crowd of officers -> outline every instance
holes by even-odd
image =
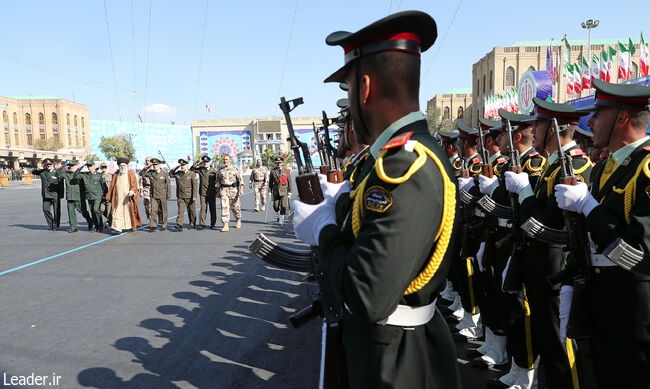
[[[206,221],[208,210],[210,214],[209,229],[215,229],[217,217],[216,198],[221,199],[221,231],[229,232],[230,212],[235,216],[235,228],[241,228],[241,209],[240,198],[244,192],[244,181],[238,168],[233,164],[230,155],[223,155],[223,166],[215,167],[208,156],[203,156],[198,163],[191,165],[184,159],[178,159],[178,165],[168,172],[162,169],[162,161],[156,158],[146,157],[144,168],[137,173],[137,191],[129,191],[128,196],[138,196],[142,199],[146,216],[149,220],[148,231],[166,230],[168,221],[167,202],[171,196],[171,179],[175,180],[178,212],[174,230],[183,231],[185,212],[188,216],[188,229],[204,230],[208,227]],[[103,161],[99,168],[91,161],[82,166],[75,160],[64,163],[56,163],[50,159],[46,159],[31,172],[41,177],[43,210],[49,230],[57,231],[60,227],[61,211],[61,200],[66,199],[70,228],[68,232],[73,233],[78,231],[77,212],[81,213],[87,223],[89,232],[102,232],[109,227],[115,232],[123,232],[111,224],[114,208],[108,195],[111,182],[120,172],[109,173],[107,164]],[[284,169],[285,158],[278,158],[270,171],[259,159],[250,176],[249,187],[255,194],[255,212],[266,210],[267,190],[271,189],[273,205],[281,222],[284,217],[291,188],[288,169]],[[128,159],[118,159],[120,169],[128,169]],[[200,203],[198,223],[196,219],[197,197]],[[141,224],[133,223],[127,231],[132,231]]]
[[[500,111],[500,122],[480,118],[480,131],[459,123],[456,131],[436,133],[457,177],[461,209],[457,216],[461,222],[447,285],[439,301],[457,341],[485,338],[485,344],[469,351],[473,365],[481,367],[510,366],[508,374],[487,383],[490,388],[536,388],[538,376],[550,388],[650,388],[650,278],[640,265],[621,267],[602,253],[618,238],[647,254],[650,246],[650,139],[646,134],[650,117],[650,88],[637,85],[616,85],[594,80],[596,92],[593,106],[578,109],[566,104],[557,104],[535,98],[535,110],[532,116]],[[537,230],[521,229],[522,225],[534,221],[546,231],[565,231],[573,219],[587,238],[583,241],[571,234],[568,242]],[[516,211],[510,218],[491,211],[494,203]],[[576,126],[581,116],[594,112],[587,124],[593,131],[586,131]],[[562,180],[568,174],[575,178],[571,184]],[[511,156],[519,156],[514,165]]]

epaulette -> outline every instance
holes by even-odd
[[[461,158],[458,158],[452,163],[452,167],[456,170],[461,170],[463,166],[463,163]]]
[[[405,133],[397,137],[392,139],[382,147],[382,150],[387,150],[393,148],[404,146],[410,139],[413,134],[413,131],[409,131],[411,132]]]
[[[505,157],[501,157],[496,160],[497,165],[498,164],[499,164],[507,162],[507,159]]]
[[[582,149],[574,149],[569,151],[569,155],[573,157],[586,155]]]
[[[474,157],[476,158],[473,158],[471,162],[473,163],[471,164],[479,164],[481,161],[479,157]]]

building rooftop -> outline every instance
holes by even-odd
[[[523,41],[515,42],[512,46],[516,47],[533,46],[550,46],[551,44],[554,46],[558,46],[562,45],[562,40],[540,40],[538,41]],[[629,41],[627,37],[622,39],[591,39],[591,45],[613,45],[618,44],[618,41],[626,45]],[[587,39],[581,40],[573,40],[569,39],[569,45],[587,45],[588,43]],[[640,39],[632,39],[633,44],[640,44]]]
[[[472,93],[472,89],[470,88],[453,88],[446,93],[449,94],[470,94]]]
[[[38,100],[55,99],[59,99],[55,96],[51,95],[38,95],[34,96],[12,96],[8,98],[10,98],[18,100]]]

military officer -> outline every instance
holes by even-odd
[[[82,182],[79,176],[79,166],[77,160],[73,160],[67,163],[66,169],[57,171],[57,176],[65,181],[67,206],[70,228],[69,233],[74,233],[78,231],[76,212],[80,212],[87,222],[89,231],[93,228],[93,222],[90,215],[87,210],[86,205],[81,186]]]
[[[526,240],[523,252],[523,277],[526,296],[530,306],[532,338],[533,348],[539,352],[540,363],[544,365],[545,381],[550,388],[571,388],[575,383],[573,378],[577,373],[570,361],[574,357],[572,341],[564,342],[560,332],[560,284],[552,285],[548,278],[558,273],[565,267],[567,259],[564,243],[548,243],[534,237]],[[528,175],[524,173],[505,172],[506,190],[517,194],[520,207],[521,221],[533,217],[546,226],[555,229],[563,229],[565,224],[562,212],[554,197],[554,184],[559,183],[561,169],[556,135],[551,120],[555,118],[561,130],[560,137],[561,151],[572,165],[574,173],[580,181],[589,183],[592,163],[572,138],[578,120],[583,113],[576,112],[575,107],[565,104],[550,103],[535,97],[533,100],[536,112],[535,119],[534,142],[537,152],[547,151],[549,157],[548,162],[535,188],[531,187]]]
[[[602,253],[617,237],[648,255],[650,246],[650,158],[650,138],[646,135],[650,116],[650,108],[647,104],[650,97],[650,88],[640,85],[612,84],[593,79],[593,86],[596,90],[593,105],[579,110],[595,112],[588,122],[593,134],[593,147],[610,149],[610,157],[598,163],[594,169],[591,188],[581,183],[575,186],[557,185],[555,194],[560,208],[584,215],[591,242],[591,266],[587,283],[588,299],[586,314],[591,320],[589,343],[594,371],[599,388],[646,388],[650,386],[650,277],[633,271],[634,266],[618,267],[616,256],[607,257]],[[581,312],[573,312],[579,307],[571,306],[571,314]]]
[[[198,174],[199,178],[199,193],[200,201],[199,224],[198,229],[201,230],[206,228],[206,214],[209,208],[210,216],[210,227],[212,230],[215,226],[217,216],[216,211],[216,181],[218,170],[212,166],[210,157],[203,155],[200,160],[202,161],[192,166],[191,170]]]
[[[464,165],[463,160],[459,155],[457,142],[458,136],[458,132],[452,132],[438,131],[439,141],[440,139],[441,146],[449,158],[450,163],[454,171],[455,178],[460,177]]]
[[[160,160],[156,158],[151,159],[153,169],[143,174],[150,179],[151,190],[150,195],[152,200],[151,205],[151,213],[149,231],[151,232],[155,231],[158,224],[160,224],[160,230],[162,231],[166,230],[167,224],[167,201],[171,194],[171,188],[170,179],[168,173],[162,170],[160,166]]]
[[[279,213],[278,220],[279,224],[283,226],[284,220],[284,216],[286,215],[288,198],[291,194],[291,189],[292,187],[290,173],[289,169],[283,169],[284,159],[279,156],[276,160],[276,166],[271,170],[270,175],[269,187],[271,192],[273,207],[275,212]]]
[[[151,195],[150,197],[151,189],[151,179],[148,175],[144,174],[153,170],[152,159],[151,157],[145,157],[145,166],[139,173],[139,196],[143,199],[143,203],[145,210],[146,215],[149,220],[151,219]]]
[[[420,52],[430,48],[436,37],[436,24],[428,14],[411,11],[393,14],[355,33],[341,32],[330,34],[325,42],[331,45],[342,45],[346,51],[345,65],[325,81],[348,81],[352,116],[357,136],[371,146],[368,158],[352,186],[352,207],[347,210],[343,225],[336,225],[336,199],[349,189],[348,184],[322,183],[326,200],[315,206],[294,201],[294,226],[298,238],[312,245],[319,245],[319,253],[326,265],[325,274],[345,303],[341,323],[350,388],[394,387],[399,388],[459,388],[460,384],[454,344],[445,321],[435,309],[435,300],[444,285],[451,257],[449,242],[453,237],[456,189],[451,179],[453,172],[446,156],[429,133],[424,115],[419,110]]]
[[[198,187],[195,172],[189,170],[189,162],[183,158],[178,160],[179,165],[171,171],[171,175],[176,181],[176,193],[178,208],[178,213],[175,228],[178,231],[182,231],[183,227],[185,210],[187,209],[189,224],[188,228],[191,229],[196,227],[196,214],[195,203]]]
[[[57,169],[54,169],[52,159],[45,159],[42,165],[32,170],[32,174],[40,176],[42,189],[41,193],[42,195],[43,211],[49,230],[57,231],[59,228],[61,214],[60,201],[63,196],[63,180],[57,176]],[[53,215],[51,210],[53,207]]]
[[[104,198],[102,201],[102,212],[106,220],[107,225],[110,226],[111,224],[111,220],[112,212],[110,199]],[[112,178],[112,174],[108,170],[108,165],[105,161],[100,164],[100,171],[105,181],[107,187],[110,188]]]
[[[225,155],[223,160],[225,165],[219,171],[217,178],[216,190],[221,201],[221,218],[223,225],[221,231],[225,232],[229,231],[230,210],[232,210],[236,220],[236,224],[235,228],[241,228],[241,211],[240,196],[243,195],[244,186],[240,171],[236,166],[232,165],[232,161],[230,155]]]
[[[264,211],[266,206],[267,194],[268,183],[269,177],[269,169],[262,165],[262,160],[257,158],[256,164],[256,168],[253,169],[249,178],[249,189],[252,189],[254,185],[255,201],[255,207],[254,211],[259,211],[259,207],[260,201],[262,205],[261,210]]]
[[[102,215],[100,211],[101,203],[107,192],[109,190],[101,173],[97,173],[95,164],[91,161],[85,163],[88,171],[81,174],[80,177],[83,183],[84,193],[84,197],[88,202],[93,225],[96,232],[103,232],[103,226]]]

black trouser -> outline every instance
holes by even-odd
[[[161,198],[151,198],[151,208],[150,227],[156,227],[159,222],[161,224],[162,228],[166,228],[167,224],[167,199]]]
[[[94,225],[91,217],[86,208],[85,200],[67,200],[67,206],[69,221],[70,226],[72,230],[77,229],[77,223],[76,212],[80,212],[86,220],[90,229]]]
[[[188,213],[189,225],[191,227],[195,227],[196,222],[196,218],[195,201],[190,198],[178,198],[177,201],[178,211],[176,225],[183,227],[184,221],[184,215],[186,208]]]
[[[273,201],[273,207],[275,212],[279,212],[281,216],[286,214],[286,213],[288,197],[287,194],[283,194],[285,195],[278,195],[274,196]]]
[[[100,209],[102,201],[101,199],[87,199],[88,203],[89,211],[94,227],[99,231],[103,229],[103,224],[102,215]]]
[[[206,226],[206,214],[209,207],[210,217],[210,226],[212,227],[215,225],[217,217],[216,210],[216,194],[207,194],[205,195],[200,195],[200,201],[199,224],[201,226]]]
[[[44,198],[42,203],[42,207],[45,218],[49,228],[58,228],[60,224],[61,212],[60,199],[50,199]],[[54,207],[54,214],[51,213],[50,208]]]

